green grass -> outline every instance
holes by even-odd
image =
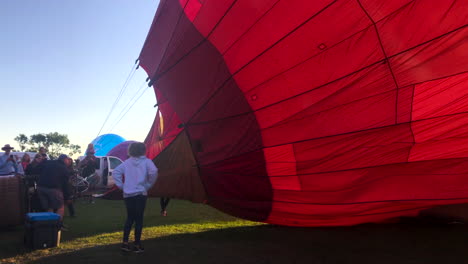
[[[81,199],[75,203],[77,218],[65,217],[65,223],[70,230],[62,233],[60,248],[38,250],[30,252],[22,246],[22,241],[24,230],[22,226],[4,230],[0,234],[0,263],[24,263],[34,261],[41,263],[41,259],[48,257],[106,245],[113,245],[112,253],[116,253],[122,238],[122,229],[125,218],[125,209],[123,201],[113,201],[97,199],[92,204]],[[200,204],[194,204],[186,201],[172,200],[168,206],[169,216],[165,218],[159,215],[159,199],[149,199],[145,213],[143,239],[148,240],[174,235],[198,233],[217,229],[260,225],[262,224],[238,219],[224,214],[208,206]],[[133,238],[133,232],[130,237]]]
[[[29,252],[22,247],[23,227],[0,230],[0,263],[59,263],[63,264],[84,263],[251,263],[423,263],[468,263],[468,227],[464,225],[432,225],[419,223],[383,225],[364,225],[349,227],[319,228],[298,228],[270,225],[241,220],[224,214],[206,205],[174,200],[170,204],[168,209],[169,217],[159,216],[159,203],[157,199],[148,199],[143,236],[146,252],[140,255],[119,252],[119,247],[122,235],[121,231],[125,215],[125,210],[122,201],[114,201],[98,200],[93,204],[77,201],[77,218],[65,218],[66,223],[71,229],[67,232],[62,232],[61,247]]]

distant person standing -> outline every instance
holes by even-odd
[[[25,173],[26,177],[27,185],[30,189],[31,194],[29,204],[31,212],[40,212],[44,211],[42,207],[36,187],[37,182],[43,166],[46,161],[41,154],[37,153],[34,157],[33,161],[26,166]]]
[[[16,168],[15,173],[19,174],[24,175],[24,171],[23,167],[21,163],[21,159],[16,155],[11,155],[11,157],[16,164],[15,168],[15,170]]]
[[[30,158],[29,154],[25,153],[21,159],[21,166],[22,166],[24,171],[26,171],[27,166],[31,163],[31,156]]]
[[[1,150],[5,151],[3,156],[0,156],[0,176],[10,175],[18,172],[18,165],[13,155],[10,154],[12,149],[15,149],[8,144],[1,148]]]
[[[75,198],[71,191],[72,187],[70,182],[70,178],[74,175],[73,160],[66,155],[64,154],[63,154],[59,156],[58,160],[62,160],[64,163],[68,171],[67,179],[68,187],[69,192],[68,199],[64,200],[67,206],[70,217],[75,217],[75,208],[73,203]]]
[[[163,216],[167,216],[167,210],[166,210],[170,200],[170,198],[166,197],[161,197],[160,200],[161,215]]]
[[[157,178],[157,169],[153,162],[145,156],[146,148],[144,144],[136,141],[129,146],[128,151],[130,158],[118,166],[113,172],[113,177],[118,188],[123,190],[123,194],[127,212],[127,218],[124,227],[123,242],[120,249],[127,252],[132,251],[136,253],[145,252],[141,242],[141,237],[143,226],[143,219],[147,196],[147,192],[155,182]],[[129,236],[133,223],[135,223],[135,238],[133,247],[130,247],[129,243]],[[123,180],[123,175],[125,175],[125,180]]]
[[[43,158],[43,160],[49,160],[49,158],[46,152],[48,151],[43,147],[40,147],[39,149],[39,153]]]
[[[93,144],[89,144],[85,153],[86,157],[79,163],[79,168],[83,170],[82,171],[81,173],[82,177],[87,177],[95,173],[98,166],[97,161],[97,159],[95,155],[94,156],[95,152]]]

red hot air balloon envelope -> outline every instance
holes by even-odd
[[[287,0],[161,0],[149,33],[138,61],[148,74],[158,100],[158,113],[146,141],[149,155],[160,169],[160,179],[151,194],[206,202],[219,210],[246,219],[284,225],[307,226],[351,225],[368,222],[377,222],[400,216],[415,216],[422,210],[442,205],[468,203],[468,1],[397,0],[393,1],[373,0],[325,1]]]

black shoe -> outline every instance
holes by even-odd
[[[122,243],[121,248],[122,251],[128,252],[132,251],[132,249],[129,244],[130,243]]]
[[[144,251],[144,247],[140,244],[135,244],[133,248],[133,252],[136,253],[143,253]]]

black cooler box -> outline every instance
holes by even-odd
[[[26,230],[24,240],[26,247],[33,249],[37,249],[53,247],[59,246],[60,240],[60,215],[54,213],[46,212],[42,212],[38,213],[30,213],[26,214],[26,218],[25,227]]]

